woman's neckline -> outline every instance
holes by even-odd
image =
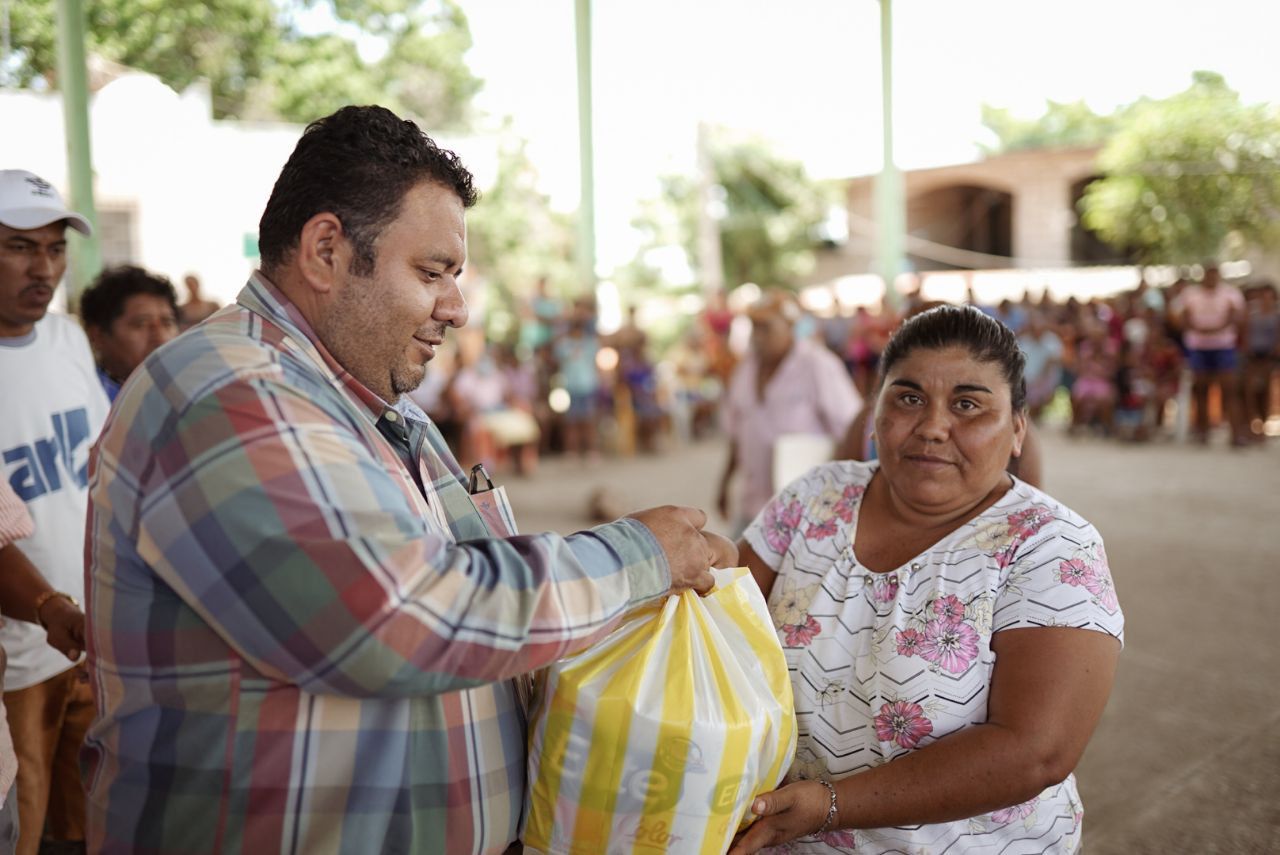
[[[895,566],[882,570],[876,570],[864,563],[858,556],[855,548],[858,528],[860,524],[866,493],[880,468],[878,460],[868,462],[871,473],[864,485],[864,493],[859,502],[858,509],[848,529],[848,551],[854,567],[876,576],[892,574],[921,563],[921,558],[936,550],[961,532],[972,523],[1001,508],[1007,502],[1023,494],[1019,486],[1025,483],[1009,472],[1010,485],[996,500],[971,517],[965,520],[930,544]]]

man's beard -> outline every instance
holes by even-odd
[[[398,369],[394,345],[387,337],[385,326],[380,316],[374,291],[376,284],[371,278],[352,276],[321,321],[315,325],[316,333],[339,365],[372,391],[392,402],[402,393],[397,382]]]
[[[392,365],[390,372],[390,382],[395,398],[413,391],[419,387],[425,377],[426,365],[419,366],[409,361],[402,365]]]

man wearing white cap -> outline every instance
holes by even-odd
[[[0,424],[0,475],[23,500],[35,524],[35,534],[18,542],[23,552],[54,587],[35,603],[39,625],[11,619],[0,628],[0,641],[8,658],[4,700],[18,761],[19,855],[35,855],[44,836],[55,841],[84,841],[84,798],[78,763],[78,752],[95,710],[84,666],[68,659],[46,643],[46,629],[52,622],[80,618],[89,451],[101,430],[108,408],[85,333],[71,318],[46,312],[66,269],[66,228],[89,235],[92,227],[84,217],[68,209],[54,186],[25,170],[0,170],[0,396],[5,408]]]

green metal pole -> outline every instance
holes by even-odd
[[[894,287],[896,276],[904,270],[904,237],[906,229],[906,215],[903,177],[894,160],[893,136],[891,0],[880,0],[880,20],[882,88],[883,164],[875,185],[876,217],[878,228],[877,268],[885,282],[886,291],[885,302],[888,307],[897,308],[902,299]]]
[[[596,259],[593,128],[591,0],[576,0],[575,5],[578,87],[580,164],[580,197],[577,252],[580,284],[588,293],[594,293],[596,282]]]
[[[69,240],[75,242],[70,257],[67,299],[69,307],[75,308],[81,291],[101,270],[102,264],[94,198],[88,102],[88,88],[85,43],[86,33],[83,0],[57,0],[57,14],[58,74],[63,106],[71,208],[86,218],[94,226],[94,237],[84,238],[69,229]]]

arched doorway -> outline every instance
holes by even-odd
[[[1071,261],[1076,264],[1087,265],[1128,265],[1137,263],[1136,253],[1131,250],[1118,249],[1105,242],[1093,231],[1084,224],[1080,203],[1088,186],[1103,176],[1092,175],[1073,183],[1071,187],[1071,208],[1075,215],[1071,231],[1070,245]]]
[[[974,185],[953,185],[928,191],[910,199],[907,206],[907,228],[909,234],[945,246],[1005,257],[1012,255],[1012,195],[994,188]],[[923,246],[907,253],[916,270],[936,270],[978,266],[958,263],[944,252],[933,253]]]

